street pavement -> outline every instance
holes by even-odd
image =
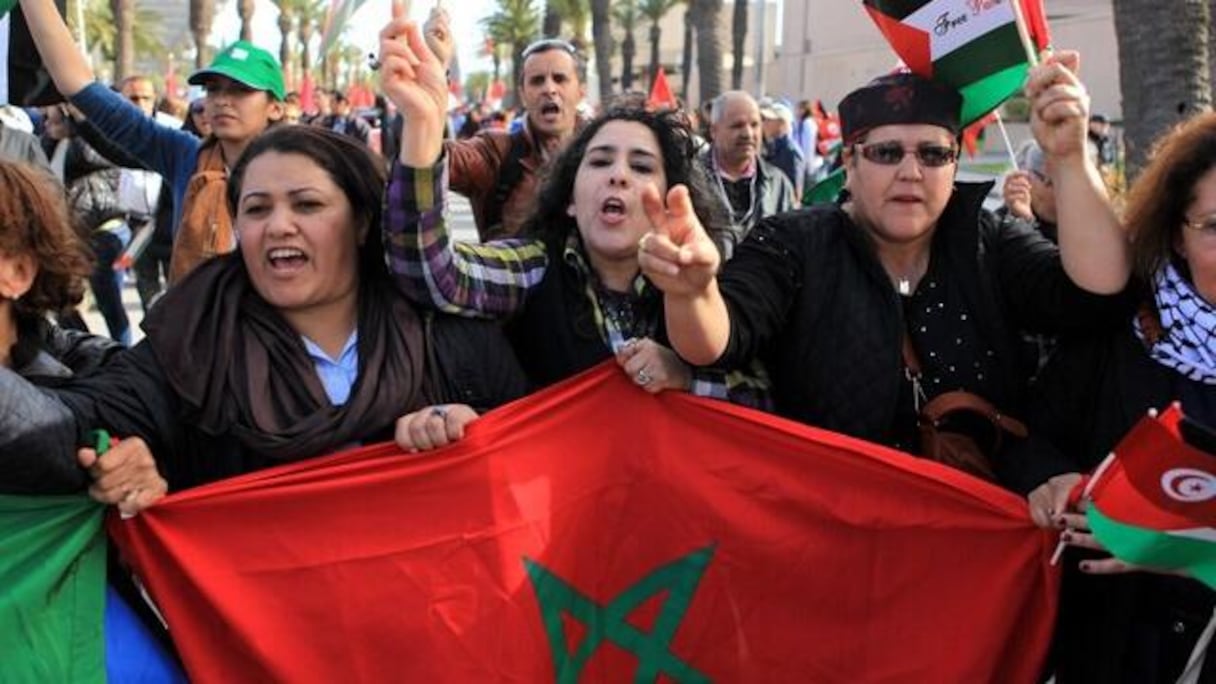
[[[453,193],[449,195],[448,216],[455,238],[462,241],[476,241],[477,235],[470,204],[464,197]],[[132,326],[133,343],[143,338],[143,332],[139,326],[143,313],[135,286],[134,273],[129,273],[123,291],[123,301]],[[96,334],[107,335],[108,330],[100,313],[96,309],[90,295],[82,305],[81,310],[90,331]]]

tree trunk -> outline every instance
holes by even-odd
[[[745,42],[748,26],[749,0],[735,0],[732,24],[732,52],[731,89],[738,90],[742,88],[742,82]]]
[[[696,9],[693,0],[689,0],[685,9],[683,51],[681,63],[681,71],[682,77],[680,98],[686,104],[689,100],[689,92],[691,81],[691,74],[693,63],[694,35],[694,24]]]
[[[134,73],[134,29],[135,11],[134,0],[110,0],[111,10],[115,25],[115,43],[114,82],[118,83]]]
[[[1124,134],[1128,180],[1132,179],[1145,162],[1154,140],[1178,122],[1211,106],[1210,64],[1208,47],[1210,12],[1207,0],[1178,0],[1165,11],[1160,3],[1150,0],[1114,0],[1113,7],[1119,54],[1120,82],[1123,99]]]
[[[621,89],[624,92],[631,90],[633,86],[633,63],[636,52],[636,45],[633,33],[633,27],[629,25],[626,29],[625,35],[621,47],[622,62]]]
[[[252,19],[255,9],[255,0],[238,0],[237,5],[237,9],[240,20],[240,40],[252,41]]]
[[[214,0],[190,0],[189,19],[191,33],[196,50],[195,63],[196,69],[202,69],[210,64],[210,52],[206,42],[211,32],[215,9]]]
[[[611,99],[613,92],[610,60],[613,53],[613,45],[611,33],[610,0],[591,0],[592,29],[596,66],[596,72],[599,79],[599,94],[601,104],[605,104]]]
[[[649,80],[648,87],[652,89],[660,67],[659,47],[661,36],[661,29],[657,20],[652,25],[649,31],[650,52],[649,69],[648,67]]]
[[[291,39],[293,31],[294,20],[288,8],[288,4],[285,2],[280,5],[280,14],[278,20],[278,27],[281,33],[280,53],[279,60],[284,72],[285,79],[288,83],[289,88],[295,89],[294,71],[291,56]]]
[[[699,74],[700,96],[702,101],[712,100],[722,92],[721,66],[722,62],[721,47],[718,33],[721,5],[719,0],[690,0],[697,7],[696,20],[697,65]]]
[[[553,2],[546,2],[545,11],[542,26],[542,35],[546,37],[556,37],[560,35],[561,31],[562,18]]]
[[[313,60],[312,56],[310,43],[314,30],[312,18],[308,16],[303,16],[299,19],[297,31],[301,49],[301,68],[299,73],[301,82],[308,77],[312,70],[312,64]],[[324,78],[325,74],[323,70],[322,77]]]

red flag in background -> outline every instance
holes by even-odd
[[[311,114],[317,112],[315,85],[311,76],[306,70],[300,82],[300,103],[302,111]]]
[[[962,144],[969,157],[975,157],[978,152],[979,142],[984,133],[985,128],[989,125],[997,122],[998,118],[997,110],[993,110],[979,120],[964,129],[962,135]]]
[[[163,611],[192,680],[224,682],[386,680],[418,682],[528,681],[813,681],[1034,682],[1040,673],[1055,616],[1056,576],[1046,562],[1055,539],[1031,524],[1023,499],[944,466],[754,411],[674,392],[653,396],[638,389],[613,365],[606,365],[489,414],[473,424],[463,442],[428,455],[408,455],[384,445],[294,464],[171,495],[133,520],[110,519],[110,530]]]
[[[664,68],[660,66],[658,71],[655,76],[651,91],[648,98],[647,104],[650,108],[655,109],[663,108],[670,109],[674,109],[679,105],[669,85]]]

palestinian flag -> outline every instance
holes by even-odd
[[[1176,404],[1157,418],[1146,417],[1121,441],[1109,466],[1097,474],[1091,489],[1091,503],[1087,514],[1092,530],[1099,540],[1114,556],[1133,564],[1172,570],[1183,570],[1212,588],[1216,588],[1216,456],[1198,450],[1181,438],[1180,427],[1185,419]]]
[[[0,68],[0,104],[10,104],[20,106],[44,106],[59,102],[63,99],[54,86],[30,34],[23,14],[16,0],[0,0],[0,58],[4,63]],[[61,15],[65,12],[65,0],[54,0]]]
[[[1046,47],[1049,40],[1045,16],[1040,0],[863,0],[866,9],[899,57],[912,72],[948,84],[963,95],[962,122],[964,126],[978,120],[1021,89],[1030,65],[1037,61],[1037,51]]]
[[[106,675],[102,619],[105,602],[105,539],[102,529],[103,507],[84,496],[0,496],[0,597],[0,680],[7,682],[105,682]]]
[[[1022,498],[942,465],[733,405],[676,392],[648,395],[609,363],[492,412],[473,423],[461,443],[426,454],[402,454],[394,445],[381,445],[270,469],[172,494],[131,520],[110,519],[110,531],[159,605],[193,681],[644,682],[930,682],[1035,681],[1043,664],[1054,620],[1058,572],[1047,564],[1054,536],[1032,525]]]

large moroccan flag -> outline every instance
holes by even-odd
[[[129,521],[111,520],[111,531],[164,613],[193,681],[204,682],[484,681],[1035,682],[1044,658],[1055,612],[1056,576],[1047,563],[1055,539],[1031,524],[1024,499],[941,465],[732,405],[675,393],[647,395],[610,363],[477,420],[458,445],[424,455],[403,455],[391,446],[378,446],[282,467],[178,493]]]
[[[962,124],[966,125],[978,120],[1020,89],[1038,50],[1046,48],[1050,40],[1042,0],[863,0],[866,9],[899,57],[912,72],[944,83],[958,90],[963,96]]]
[[[1182,439],[1179,428],[1184,418],[1176,404],[1158,417],[1146,417],[1120,442],[1110,465],[1099,473],[1091,489],[1091,504],[1086,514],[1094,534],[1113,555],[1130,563],[1172,570],[1183,570],[1212,588],[1216,588],[1216,456],[1200,451]]]
[[[102,530],[103,507],[85,496],[46,496],[36,497],[0,496],[0,682],[104,682],[106,669],[102,626],[105,586],[105,540]]]

